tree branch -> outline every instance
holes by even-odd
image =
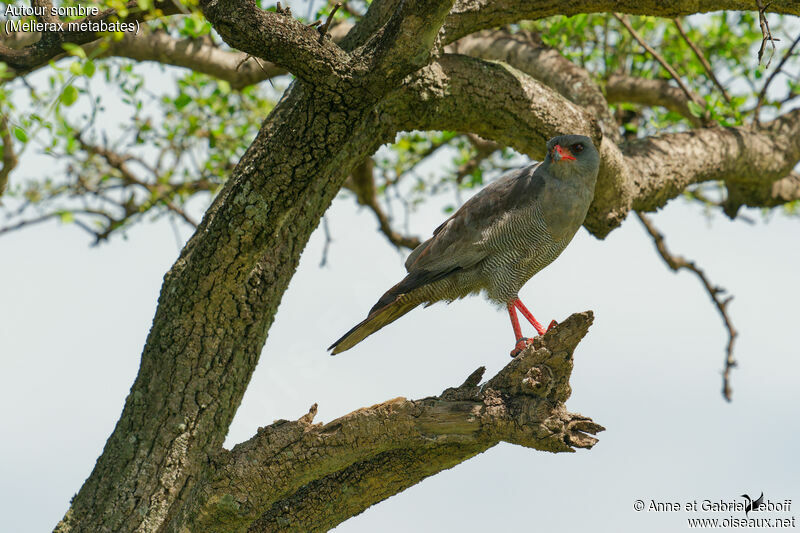
[[[288,11],[272,12],[261,10],[253,0],[201,0],[200,5],[204,14],[220,35],[229,45],[246,53],[272,62],[294,74],[303,81],[313,84],[323,83],[328,79],[339,79],[353,69],[347,54],[329,39],[319,40],[317,29],[295,20]]]
[[[441,27],[455,0],[404,0],[379,30],[359,48],[353,51],[353,56],[365,59],[368,67],[369,78],[373,86],[379,78],[383,85],[394,87],[397,81],[414,71],[428,64],[431,58],[439,55],[441,51],[441,43],[436,44]]]
[[[707,128],[653,137],[632,142],[623,148],[625,159],[630,168],[631,184],[637,192],[631,207],[638,211],[651,211],[664,205],[666,201],[678,195],[690,184],[708,181],[724,181],[729,188],[734,187],[742,198],[752,194],[762,198],[764,188],[771,188],[775,182],[787,176],[800,159],[800,109],[794,109],[761,127]]]
[[[769,87],[778,74],[782,72],[782,69],[787,61],[791,56],[794,49],[800,41],[800,35],[797,37],[786,51],[777,67],[766,80],[758,96],[756,105],[754,109],[754,120],[758,123],[760,119],[760,110],[765,100]]]
[[[682,257],[671,254],[666,247],[663,234],[659,232],[646,215],[636,211],[636,215],[653,240],[657,251],[669,268],[676,272],[682,269],[690,270],[699,278],[721,317],[728,334],[725,362],[722,374],[723,378],[722,394],[725,399],[730,402],[732,398],[732,391],[730,385],[730,372],[737,365],[733,355],[734,343],[738,333],[733,326],[726,308],[734,296],[729,296],[723,299],[721,295],[725,293],[725,289],[712,285],[704,271],[698,267],[695,263]]]
[[[718,80],[710,64],[701,50],[689,37],[682,25],[680,19],[676,18],[673,21],[678,31],[683,39],[692,50],[695,56],[701,63],[706,73],[719,90],[727,103],[731,103],[730,97],[724,86]]]
[[[527,33],[511,34],[505,31],[483,31],[482,32],[464,37],[448,46],[448,51],[491,60],[502,61],[524,72],[538,81],[550,87],[572,102],[583,107],[597,118],[604,136],[616,142],[620,141],[619,128],[609,110],[606,98],[587,70],[568,60],[556,50],[542,43],[537,36]]]
[[[120,41],[111,40],[102,44],[94,43],[86,46],[88,56],[99,45],[105,49],[96,57],[124,57],[140,61],[153,61],[165,64],[188,68],[229,82],[233,88],[240,89],[280,75],[287,74],[286,70],[272,63],[264,61],[259,62],[244,52],[223,50],[205,40],[197,39],[177,39],[162,31],[155,31],[151,33],[139,34],[126,33]]]
[[[676,70],[664,59],[662,55],[648,44],[636,31],[629,22],[626,17],[622,16],[617,13],[612,14],[628,31],[631,35],[668,73],[675,81],[686,96],[687,99],[704,108],[705,108],[705,103],[697,94],[690,90]],[[703,122],[708,122],[709,118],[706,111],[703,117]]]
[[[378,221],[380,230],[394,246],[415,249],[421,242],[417,237],[402,235],[392,228],[390,219],[379,203],[375,185],[373,169],[374,165],[371,158],[367,158],[353,170],[349,178],[343,186],[353,191],[356,195],[357,202],[373,211]]]
[[[702,126],[703,122],[700,118],[692,114],[688,104],[692,99],[687,98],[685,92],[663,79],[649,79],[623,75],[615,74],[609,77],[606,86],[606,96],[609,103],[618,103],[622,102],[642,104],[649,106],[660,106],[680,114],[697,127]]]
[[[677,0],[666,2],[650,0],[591,0],[579,2],[554,2],[545,0],[459,0],[454,6],[444,26],[446,44],[462,37],[480,30],[512,24],[522,20],[536,20],[556,15],[564,15],[568,16],[585,13],[616,12],[631,14],[673,18],[694,14],[725,10],[752,11],[755,7],[752,0],[719,0],[698,2],[694,0]],[[800,15],[800,4],[793,0],[776,0],[766,5],[769,12]]]
[[[16,71],[25,72],[36,68],[46,63],[50,60],[64,53],[63,44],[68,43],[82,45],[99,39],[96,31],[70,31],[70,25],[61,31],[47,31],[43,32],[40,40],[21,49],[13,49],[0,44],[0,60],[6,63]],[[110,22],[119,18],[117,11],[112,9],[108,9],[98,13],[69,23],[76,24]],[[137,0],[133,0],[126,5],[129,13],[124,22],[142,22],[151,13],[138,8]],[[180,13],[175,0],[156,0],[153,7],[159,10],[164,15],[172,15]]]
[[[677,196],[690,184],[708,181],[723,181],[745,196],[752,194],[762,197],[764,188],[787,176],[800,159],[800,109],[793,110],[761,127],[705,128],[637,140],[619,147],[604,137],[598,144],[599,131],[591,115],[525,74],[505,65],[449,54],[412,76],[407,84],[384,103],[382,109],[397,121],[391,125],[399,130],[423,129],[469,131],[514,148],[536,159],[542,158],[546,139],[562,133],[578,133],[590,136],[600,148],[601,164],[595,197],[585,224],[590,231],[600,237],[605,236],[623,220],[630,210],[652,211]]]
[[[481,367],[459,387],[447,389],[440,396],[414,400],[400,398],[358,410],[326,424],[311,424],[317,406],[296,422],[281,421],[258,430],[258,434],[218,459],[216,469],[188,504],[196,521],[189,523],[188,531],[274,531],[279,530],[326,531],[353,515],[443,469],[449,468],[503,441],[549,452],[570,452],[578,448],[591,448],[597,441],[592,435],[604,429],[588,418],[567,412],[564,404],[571,392],[569,382],[575,349],[594,319],[591,312],[574,314],[542,336],[485,384],[478,386],[485,369]]]

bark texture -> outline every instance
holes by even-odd
[[[261,11],[252,0],[200,0],[203,12],[227,44],[294,74],[297,78],[276,106],[165,279],[139,371],[119,421],[95,467],[56,530],[63,532],[324,530],[415,483],[503,441],[554,452],[592,446],[599,425],[565,410],[573,350],[591,322],[591,314],[575,315],[541,339],[481,388],[480,372],[439,396],[413,401],[398,399],[352,413],[328,424],[312,424],[313,412],[299,421],[274,424],[228,453],[221,444],[255,367],[281,299],[312,231],[353,169],[402,130],[441,129],[472,132],[540,159],[547,139],[561,133],[587,134],[599,145],[603,164],[586,227],[601,238],[618,226],[631,209],[655,210],[692,183],[721,179],[735,192],[730,208],[797,197],[797,178],[789,173],[800,158],[800,109],[759,126],[699,129],[623,144],[608,112],[606,96],[584,71],[534,40],[493,33],[469,34],[527,18],[610,10],[668,16],[721,9],[752,9],[751,2],[728,0],[712,2],[595,1],[590,2],[439,0],[377,0],[339,45],[283,12]],[[19,71],[35,68],[62,53],[62,42],[91,43],[95,35],[53,35],[18,49],[0,47],[0,58]],[[207,54],[204,65],[228,63],[230,59],[200,45],[195,50],[166,42],[163,51],[174,65]],[[774,1],[771,11],[800,14],[797,2]],[[555,64],[568,69],[570,81],[547,75]]]
[[[298,421],[280,421],[260,429],[253,438],[215,457],[213,472],[196,485],[180,520],[188,530],[214,532],[253,531],[325,531],[353,515],[436,472],[449,468],[503,441],[549,452],[570,452],[577,448],[591,448],[597,441],[592,435],[603,429],[588,418],[567,412],[564,404],[571,392],[569,384],[574,350],[592,323],[591,311],[573,315],[541,337],[487,382],[479,386],[485,368],[478,368],[461,386],[447,389],[439,396],[413,400],[398,398],[354,412],[325,424],[312,424],[317,405]]]

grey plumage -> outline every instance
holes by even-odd
[[[408,275],[379,299],[365,320],[358,324],[330,347],[333,355],[347,350],[371,334],[421,304],[429,305],[437,301],[452,301],[483,290],[493,302],[509,305],[518,298],[518,291],[531,277],[554,260],[568,244],[583,222],[593,197],[600,156],[588,136],[566,135],[551,139],[547,145],[547,155],[544,161],[506,174],[480,191],[434,231],[433,236],[412,251],[405,263]],[[515,314],[511,320],[516,331]]]

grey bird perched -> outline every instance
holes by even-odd
[[[512,355],[519,353],[530,341],[522,336],[516,312],[517,308],[541,335],[546,331],[520,301],[518,291],[531,277],[553,261],[565,248],[584,221],[593,196],[599,165],[599,154],[589,138],[581,135],[566,135],[552,138],[547,144],[547,155],[543,162],[510,172],[481,190],[433,232],[433,236],[413,250],[405,262],[408,275],[380,298],[366,318],[329,347],[334,355],[351,348],[368,336],[422,304],[428,305],[443,300],[450,302],[484,290],[490,301],[506,306],[511,320],[516,342]]]

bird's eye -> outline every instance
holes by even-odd
[[[575,144],[573,147],[573,151],[577,153],[579,153],[583,151],[584,147],[582,144]]]

